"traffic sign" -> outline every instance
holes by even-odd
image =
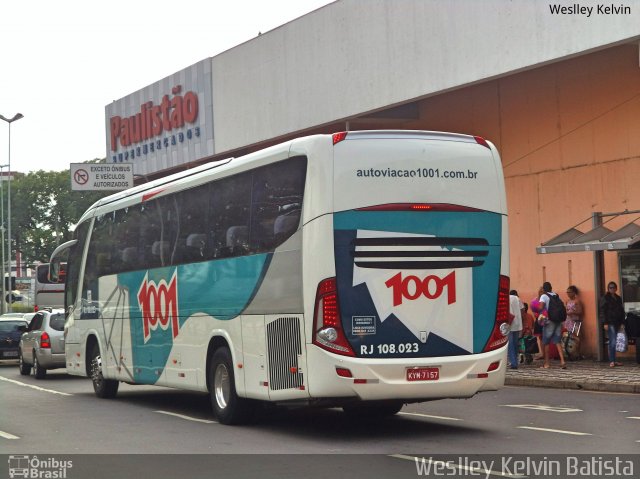
[[[71,182],[72,190],[76,191],[97,190],[123,190],[134,186],[133,176],[133,164],[129,163],[122,163],[112,164],[104,163],[100,164],[84,163],[75,163],[70,165]]]

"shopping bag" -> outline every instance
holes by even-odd
[[[618,352],[622,353],[627,352],[628,346],[627,337],[626,333],[624,329],[622,329],[617,333],[616,338],[616,352]]]
[[[528,354],[537,354],[541,352],[539,350],[538,352],[537,339],[533,336],[527,336],[523,338],[525,346],[525,350],[524,352]]]

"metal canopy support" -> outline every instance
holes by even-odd
[[[603,329],[599,322],[599,300],[603,293],[604,289],[604,251],[600,250],[597,250],[593,252],[594,276],[594,286],[596,307],[595,316],[597,325],[596,330],[598,348],[597,349],[597,360],[602,362],[605,352]],[[602,222],[601,212],[594,212],[592,215],[592,225],[594,229],[596,229],[601,226]]]

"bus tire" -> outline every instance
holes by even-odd
[[[24,362],[24,358],[23,357],[21,349],[19,352],[19,370],[21,375],[27,376],[30,374],[31,370],[32,369],[30,365]]]
[[[213,353],[208,370],[210,389],[210,395],[213,411],[219,422],[226,425],[240,424],[249,421],[252,417],[252,406],[251,401],[237,396],[235,385],[235,377],[231,354],[228,348],[224,347],[220,347]]]
[[[41,366],[37,358],[37,356],[34,352],[33,361],[33,369],[34,375],[36,379],[43,379],[46,377],[46,373],[47,373],[46,369]]]
[[[119,381],[104,378],[102,371],[102,365],[99,344],[94,344],[91,356],[90,371],[90,375],[93,385],[94,391],[97,397],[107,399],[116,397],[119,385]]]
[[[352,418],[369,418],[391,416],[396,414],[403,408],[403,401],[369,401],[367,402],[363,402],[351,404],[343,406],[343,411]]]

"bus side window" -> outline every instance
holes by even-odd
[[[139,251],[140,205],[135,205],[118,210],[117,213],[114,237],[114,247],[112,272],[116,273],[138,269],[142,263],[139,255]]]
[[[232,256],[239,256],[248,253],[248,226],[232,226],[227,230],[226,237],[226,245],[230,250]]]
[[[207,223],[212,230],[211,237],[215,244],[211,246],[214,250],[212,256],[216,258],[223,258],[243,255],[249,252],[248,246],[249,214],[251,195],[251,173],[243,173],[211,183],[211,189],[209,214]]]
[[[299,224],[300,220],[301,210],[297,209],[298,210],[293,210],[277,217],[274,222],[274,237],[277,245],[283,242],[295,232]]]
[[[205,184],[179,193],[174,197],[179,210],[177,225],[177,240],[172,251],[172,264],[177,264],[202,261],[212,258],[212,243],[208,237],[207,230],[210,202],[210,184]]]
[[[251,218],[250,243],[252,252],[272,251],[292,235],[298,228],[300,220],[306,170],[306,157],[294,157],[283,161],[257,169],[253,173],[253,186]]]
[[[158,204],[155,199],[142,203],[140,217],[140,238],[139,242],[140,246],[140,250],[141,264],[145,265],[145,268],[149,269],[161,266],[163,258],[159,254],[161,251],[157,245],[154,253],[154,244],[160,240],[162,233],[160,218],[158,211]]]
[[[186,238],[184,248],[184,256],[187,260],[192,261],[200,261],[205,259],[205,249],[207,245],[207,235],[203,233],[190,233]]]

